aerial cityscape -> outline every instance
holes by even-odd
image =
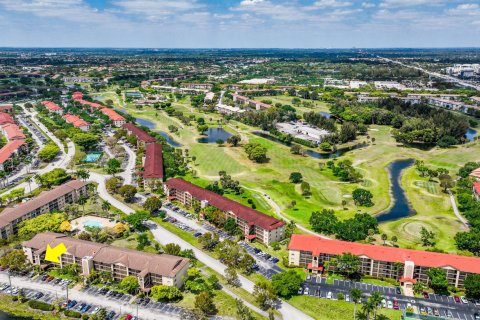
[[[480,320],[480,46],[480,4],[474,1],[377,0],[373,1],[313,0],[280,1],[268,0],[107,0],[0,0],[2,35],[0,39],[0,320],[62,319],[119,320],[191,319],[238,320],[362,320],[439,319]]]

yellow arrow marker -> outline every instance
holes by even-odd
[[[67,249],[63,243],[60,243],[60,244],[53,248],[49,245],[47,245],[46,255],[45,256],[45,260],[48,261],[57,263],[61,263],[60,262],[59,258],[62,254],[67,252]]]

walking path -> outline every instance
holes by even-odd
[[[288,222],[293,221],[284,215],[283,215],[280,207],[275,201],[271,199],[271,197],[265,194],[265,193],[258,190],[242,186],[244,188],[261,194],[264,198],[275,211],[278,216],[282,219]],[[296,227],[301,230],[309,234],[325,239],[330,240],[331,238],[325,236],[308,229],[302,225],[296,224]]]
[[[453,210],[458,219],[462,222],[467,229],[470,227],[469,223],[460,213],[456,204],[455,198],[453,194],[450,189],[447,189],[447,191],[449,195]]]

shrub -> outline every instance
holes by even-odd
[[[54,306],[50,304],[39,301],[31,300],[28,303],[29,307],[33,309],[36,309],[44,311],[52,311],[54,310]]]
[[[65,316],[72,318],[77,318],[77,319],[82,317],[82,314],[79,312],[72,310],[65,310],[64,312]]]
[[[345,298],[343,293],[339,293],[336,295],[338,301],[339,300],[344,300],[344,298]]]

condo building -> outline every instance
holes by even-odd
[[[328,262],[332,259],[344,253],[350,253],[360,258],[360,274],[380,278],[392,278],[402,283],[405,287],[410,288],[418,281],[425,283],[430,281],[426,271],[432,268],[442,268],[445,272],[449,285],[462,288],[466,277],[470,274],[480,274],[480,258],[440,253],[365,244],[335,240],[323,239],[319,237],[293,234],[288,247],[289,253],[289,265],[303,267],[313,273],[323,273],[328,268],[334,268]]]
[[[273,242],[282,240],[284,238],[285,222],[274,218],[222,196],[214,192],[205,189],[179,178],[173,178],[164,183],[164,189],[165,193],[169,200],[177,200],[188,207],[192,207],[195,203],[199,204],[201,208],[212,206],[224,212],[226,217],[235,219],[237,225],[242,231],[247,240],[256,240],[265,244],[269,245]]]
[[[51,190],[43,192],[38,196],[26,202],[15,207],[4,209],[0,215],[0,238],[6,239],[10,236],[15,235],[17,231],[17,227],[20,222],[36,217],[43,214],[59,210],[65,207],[65,205],[76,202],[83,195],[87,195],[87,186],[85,182],[77,180],[72,180],[61,185]]]
[[[144,188],[148,190],[154,190],[158,189],[162,187],[164,175],[163,160],[163,156],[162,145],[158,143],[151,143],[146,146],[145,153],[145,157],[143,162],[144,168],[143,174],[144,184]]]
[[[110,272],[114,280],[119,281],[128,276],[133,276],[137,278],[142,291],[148,291],[152,286],[159,285],[173,286],[181,288],[189,266],[189,259],[165,254],[154,254],[98,243],[73,238],[57,233],[47,232],[38,234],[29,241],[23,242],[23,250],[29,262],[35,265],[44,266],[54,264],[61,268],[67,265],[75,264],[79,266],[82,275],[87,277],[91,275],[93,271],[100,272]],[[54,263],[45,260],[46,246],[55,247],[62,243],[66,246],[67,252],[59,256],[60,263]]]

